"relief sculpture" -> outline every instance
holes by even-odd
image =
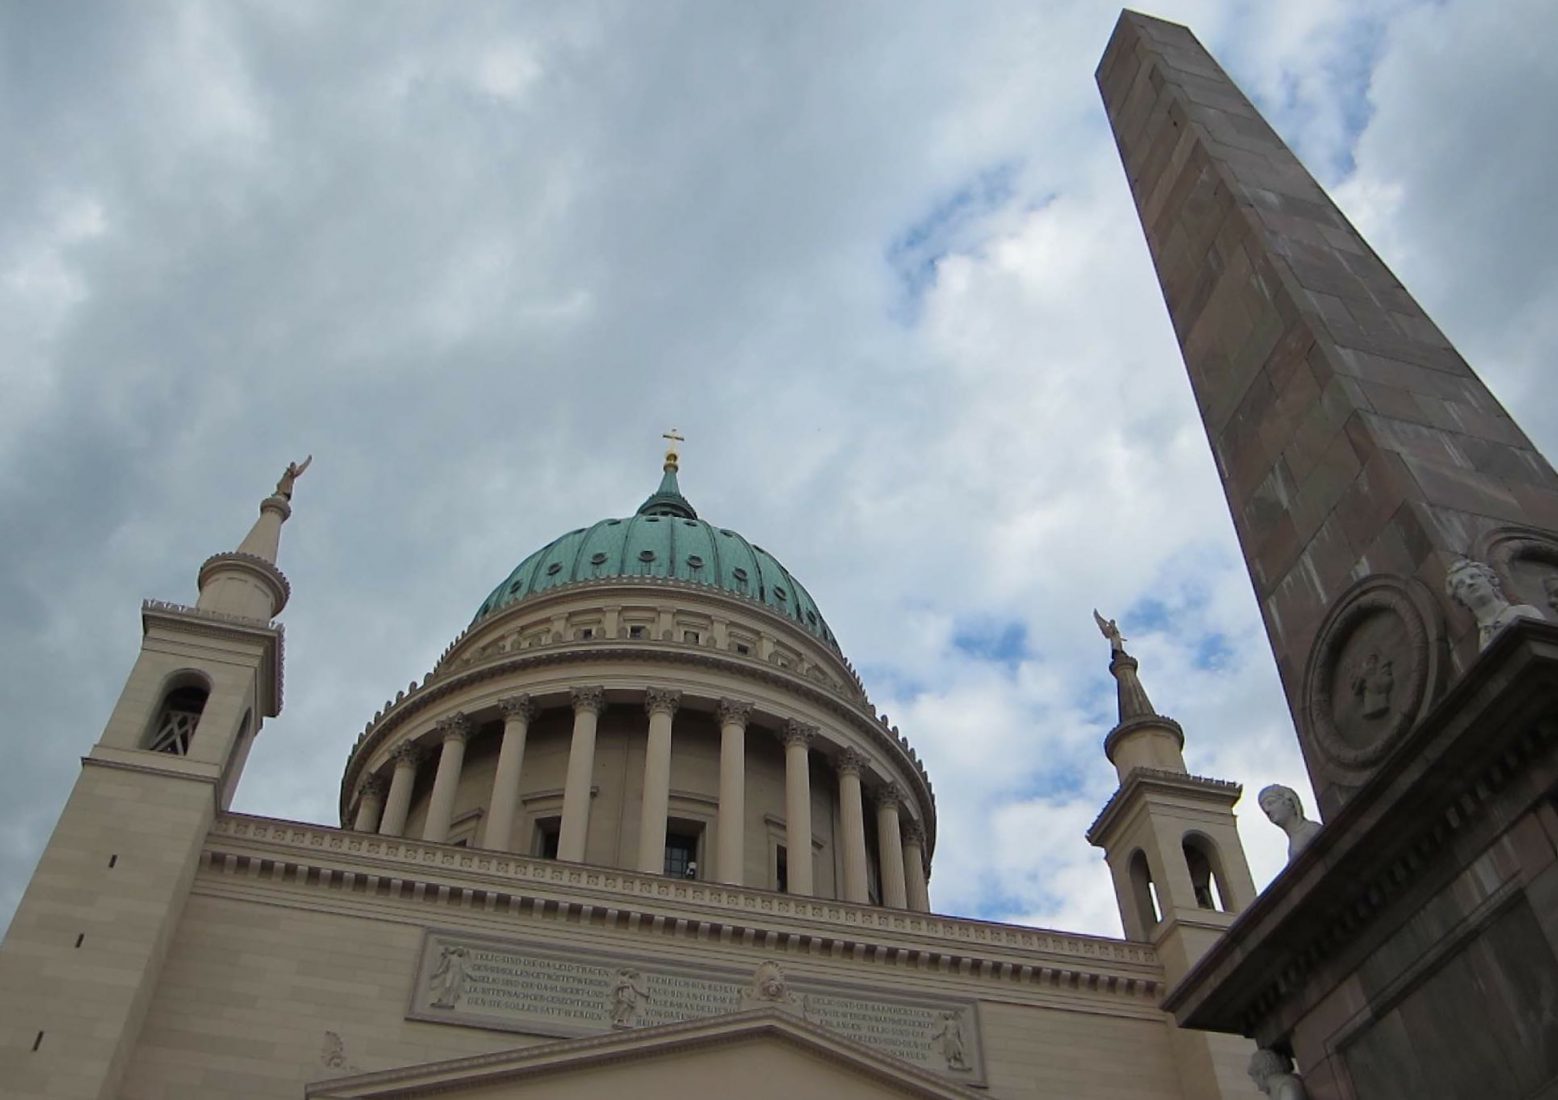
[[[430,1005],[435,1008],[451,1009],[456,1006],[464,985],[466,948],[455,946],[445,946],[441,948],[439,960],[429,979],[429,985],[434,995]]]
[[[948,1069],[965,1071],[970,1069],[965,1050],[965,1045],[961,1021],[957,1013],[949,1011],[942,1013],[937,1028],[931,1038],[937,1042]]]
[[[622,968],[617,971],[611,997],[611,1023],[613,1028],[630,1028],[636,1025],[643,1005],[651,999],[641,972],[634,968]]]
[[[1392,660],[1381,660],[1378,652],[1370,652],[1355,671],[1352,680],[1352,689],[1359,702],[1359,714],[1365,718],[1375,718],[1390,713],[1390,694],[1394,684]]]

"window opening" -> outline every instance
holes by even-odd
[[[204,687],[187,686],[173,689],[166,695],[148,746],[151,751],[180,755],[187,755],[191,741],[199,722],[208,694]]]
[[[775,889],[781,892],[787,892],[788,888],[787,855],[787,850],[785,846],[781,845],[776,848],[776,884]]]
[[[633,625],[629,627],[628,636],[632,639],[643,639],[646,635],[646,627],[642,625]]]
[[[664,874],[671,877],[693,879],[697,878],[696,850],[698,837],[684,834],[667,834],[664,858]]]
[[[544,859],[554,860],[558,858],[561,817],[539,819],[536,823],[536,839],[534,850],[537,857]]]
[[[692,630],[687,630],[683,632],[683,642],[690,644],[700,644],[700,636],[699,632]]]

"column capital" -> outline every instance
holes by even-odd
[[[878,789],[875,793],[875,799],[879,807],[891,807],[896,810],[904,806],[907,800],[906,793],[902,787],[895,782],[891,782]]]
[[[571,699],[573,708],[576,714],[582,712],[590,712],[598,715],[604,710],[606,705],[603,686],[598,686],[574,687],[571,692]]]
[[[847,748],[837,757],[836,768],[840,775],[852,775],[858,778],[867,761],[865,756],[853,748]]]
[[[520,720],[528,723],[534,720],[540,709],[529,694],[520,694],[499,700],[498,709],[506,721],[513,720]]]
[[[905,843],[917,845],[923,849],[926,838],[923,826],[917,821],[910,819],[902,823],[903,839]]]
[[[777,735],[782,743],[787,749],[796,745],[808,748],[815,739],[818,733],[817,727],[799,721],[795,719],[789,719]]]
[[[655,687],[648,687],[645,692],[645,700],[644,704],[646,712],[651,715],[658,713],[669,715],[674,715],[681,703],[681,692],[677,690]]]
[[[717,704],[716,711],[718,720],[721,726],[738,724],[744,727],[748,723],[753,704],[748,701],[725,698],[720,698]]]
[[[441,742],[446,743],[453,741],[466,742],[471,732],[471,724],[467,715],[462,712],[455,712],[436,723],[435,730],[439,733]]]
[[[426,753],[416,742],[408,741],[400,744],[392,751],[391,755],[397,767],[409,767],[413,769],[419,766]]]
[[[368,775],[360,784],[358,790],[358,799],[372,797],[383,798],[387,793],[388,785],[382,777],[375,775]]]

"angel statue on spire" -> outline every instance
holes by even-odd
[[[1103,636],[1109,640],[1112,652],[1119,653],[1124,653],[1124,638],[1119,629],[1115,620],[1111,618],[1106,620],[1095,608],[1093,612],[1095,620]]]

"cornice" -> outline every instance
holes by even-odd
[[[839,717],[897,764],[900,772],[913,783],[927,831],[927,854],[933,853],[935,841],[934,792],[927,772],[905,738],[874,715],[868,716],[858,706],[802,677],[721,652],[663,642],[593,641],[561,644],[509,654],[461,672],[435,676],[401,694],[367,724],[350,751],[341,786],[339,813],[345,821],[353,791],[366,760],[394,735],[395,731],[439,702],[470,687],[529,670],[573,664],[585,666],[600,660],[655,661],[714,669],[787,691]],[[588,680],[592,674],[584,672],[580,680]]]
[[[1188,794],[1231,807],[1242,795],[1242,786],[1235,782],[1162,769],[1138,767],[1129,772],[1126,779],[1105,804],[1085,834],[1090,845],[1103,846],[1103,837],[1126,811],[1126,806],[1137,792],[1151,790],[1166,793]]]
[[[559,920],[653,931],[696,939],[764,945],[789,952],[849,958],[919,970],[950,972],[992,981],[1032,984],[1111,998],[1133,1011],[1155,1013],[1163,971],[1152,947],[1120,940],[798,896],[710,882],[681,880],[605,867],[548,860],[236,814],[221,814],[212,825],[201,862],[205,872],[247,880],[279,880],[302,889],[344,892],[366,899],[394,899],[436,906],[441,914],[462,905],[476,912],[519,912]]]
[[[142,602],[143,633],[152,621],[159,620],[187,633],[215,638],[247,637],[261,644],[265,654],[261,669],[261,684],[272,689],[271,706],[261,706],[266,717],[273,717],[280,712],[284,699],[284,665],[285,631],[281,622],[243,617],[155,599],[147,599]]]
[[[272,593],[275,611],[279,612],[289,600],[291,593],[290,582],[276,564],[258,555],[236,550],[217,553],[207,558],[198,571],[197,584],[203,588],[212,572],[222,567],[235,568],[261,581]]]

